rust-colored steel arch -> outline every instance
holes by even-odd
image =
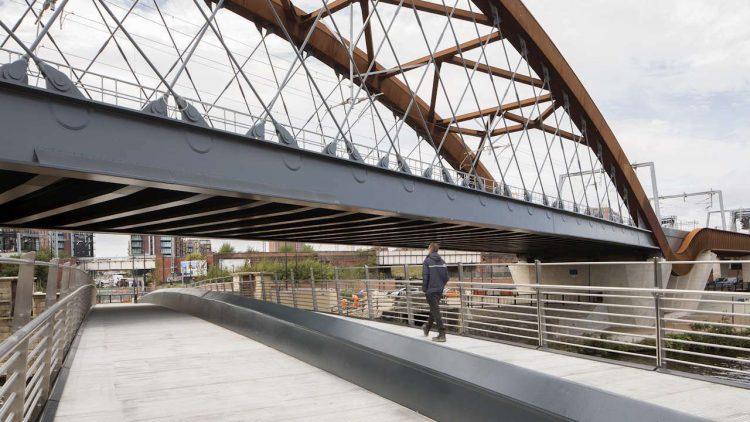
[[[571,118],[586,138],[615,185],[620,195],[626,202],[632,218],[640,226],[649,230],[667,260],[693,260],[706,249],[731,250],[737,253],[750,252],[750,236],[712,230],[699,230],[688,235],[677,252],[672,249],[646,194],[617,139],[581,82],[550,38],[520,0],[472,0],[482,13],[461,10],[453,13],[453,19],[473,20],[481,24],[489,25],[499,20],[499,32],[519,51],[525,50],[528,62],[537,75],[547,76],[549,94],[544,100],[556,99],[557,103],[542,114],[548,116],[556,105],[565,104]],[[389,69],[376,62],[370,71],[380,76],[367,78],[365,83],[371,94],[380,93],[378,100],[397,113],[405,114],[413,94],[416,99],[404,121],[426,139],[439,140],[448,132],[441,154],[456,170],[469,171],[474,155],[458,134],[483,135],[481,131],[444,125],[451,120],[438,116],[434,109],[436,84],[433,88],[431,101],[425,101],[409,91],[407,86],[394,76],[403,70]],[[317,15],[332,13],[359,2],[365,14],[369,6],[367,0],[335,0],[326,7],[308,14],[291,4],[291,0],[227,0],[224,4],[226,8],[285,39],[282,24],[296,45],[301,45]],[[325,24],[318,21],[304,50],[329,66],[340,75],[348,75],[350,62],[347,49]],[[365,72],[372,61],[372,37],[369,29],[365,34],[368,51],[354,48],[354,63],[359,72]],[[512,113],[505,113],[506,118],[520,123],[503,130],[510,132],[523,130],[524,126],[545,131],[553,130],[542,123],[544,118],[528,121]],[[477,64],[451,53],[450,49],[435,53],[437,72],[443,63],[468,66]],[[421,0],[404,0],[402,4],[424,12],[446,14],[446,7]],[[477,70],[509,79],[509,71],[479,64]],[[483,42],[491,42],[500,38],[498,33],[464,43],[461,48],[472,48]],[[543,81],[530,77],[517,77],[516,81],[539,87]],[[494,179],[480,161],[475,168],[477,174],[488,179]],[[420,58],[401,66],[405,68],[423,65],[429,58]],[[515,104],[497,105],[503,111],[524,106],[523,100]],[[559,136],[581,143],[579,137],[566,132]],[[673,273],[684,274],[690,266],[675,266]],[[496,109],[480,110],[477,115],[493,113]],[[381,0],[382,3],[398,5],[396,0]],[[458,119],[469,119],[477,116],[468,114]]]
[[[287,0],[232,0],[224,2],[225,7],[286,40],[285,36],[278,22],[279,20],[293,40],[298,46],[302,44],[314,20],[310,18],[313,14],[306,14]],[[305,51],[332,68],[336,73],[348,76],[350,60],[347,49],[327,26],[318,21],[305,47]],[[402,114],[406,111],[412,98],[410,91],[404,83],[393,77],[368,77],[365,84],[371,93],[382,93],[378,100],[391,109]],[[424,100],[414,94],[416,99],[405,120],[418,134],[439,143],[446,131],[434,123],[441,120]],[[441,152],[446,161],[457,170],[469,172],[474,155],[457,133],[449,132],[446,138]],[[355,47],[354,58],[356,67],[363,75],[367,70],[371,59],[365,51]],[[479,162],[475,169],[477,175],[492,180],[492,174]],[[352,3],[350,0],[336,2],[329,7],[332,12]],[[384,72],[388,69],[376,62],[370,72]],[[428,117],[432,112],[434,117],[432,122]],[[367,44],[372,45],[369,35]],[[276,13],[271,9],[272,4]]]
[[[654,239],[666,259],[672,261],[694,261],[701,252],[708,250],[738,254],[750,253],[750,235],[709,229],[697,229],[686,236],[678,250],[673,250],[640,182],[616,137],[585,88],[563,56],[521,0],[471,0],[488,16],[492,16],[493,8],[499,8],[501,32],[520,51],[525,46],[528,52],[528,61],[537,74],[548,73],[551,95],[556,98],[567,98],[571,117],[581,130],[585,130],[590,143],[601,145],[601,165],[608,171],[611,178],[618,181],[616,186],[622,198],[628,201],[632,218],[651,231]],[[690,269],[691,265],[675,265],[672,272],[678,275],[686,274]]]

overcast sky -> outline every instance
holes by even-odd
[[[750,82],[750,1],[646,0],[615,1],[611,0],[527,0],[526,4],[545,29],[577,74],[612,128],[631,162],[655,161],[659,190],[662,195],[713,189],[722,189],[727,207],[750,206],[750,199],[746,181],[750,179],[750,170],[746,164],[750,153],[747,136]],[[706,209],[711,205],[705,197],[683,200],[672,200],[662,204],[662,216],[675,214],[686,220],[695,219],[704,224]],[[98,256],[126,255],[127,251],[127,236],[96,235],[96,252]],[[652,187],[646,171],[638,173],[647,191]],[[231,242],[239,249],[244,250],[248,242]],[[3,5],[9,0],[0,0],[0,11]]]
[[[750,177],[747,163],[750,151],[747,134],[750,84],[750,1],[645,0],[614,1],[574,0],[558,1],[530,0],[526,3],[578,75],[611,126],[628,157],[632,162],[655,161],[660,195],[714,189],[724,190],[726,206],[750,206],[749,190],[746,182]],[[677,213],[686,218],[700,218],[705,223],[705,198],[696,198],[683,205],[681,199],[662,203],[662,215]],[[645,172],[640,175],[644,185],[650,185]]]

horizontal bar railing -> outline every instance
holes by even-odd
[[[608,262],[448,264],[451,277],[440,301],[440,310],[447,330],[452,333],[517,344],[548,350],[607,359],[627,364],[644,365],[663,370],[692,373],[715,380],[721,379],[745,386],[750,385],[750,292],[679,289],[666,288],[671,262],[654,260],[645,262]],[[429,311],[421,280],[415,278],[422,268],[416,265],[335,267],[333,280],[316,280],[312,274],[305,277],[292,275],[289,280],[280,280],[270,273],[258,278],[249,297],[307,310],[419,327],[426,321]],[[617,268],[631,265],[630,282],[638,287],[619,285],[578,285],[560,283],[567,267],[605,266]],[[207,290],[238,294],[236,285],[229,276],[193,283],[188,286]],[[750,260],[685,262],[692,264],[750,264]],[[616,284],[618,275],[614,272],[611,281]]]
[[[47,403],[55,381],[78,330],[96,299],[96,290],[94,282],[86,271],[61,260],[54,259],[50,262],[35,261],[35,252],[27,252],[16,258],[0,258],[0,266],[10,266],[11,272],[16,268],[17,276],[5,280],[10,285],[0,286],[0,297],[8,298],[9,307],[12,311],[9,318],[0,319],[6,321],[6,328],[13,331],[0,344],[0,421],[32,421],[38,419]],[[35,297],[43,297],[44,301],[33,302]],[[34,279],[45,281],[35,284]],[[43,292],[33,290],[43,288]]]

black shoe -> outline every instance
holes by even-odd
[[[445,333],[439,333],[438,336],[434,337],[433,337],[432,341],[437,342],[446,342],[446,338]]]
[[[423,333],[425,337],[428,337],[430,332],[429,328],[425,323],[422,328]]]

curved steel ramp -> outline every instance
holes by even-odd
[[[197,316],[263,343],[437,420],[495,421],[500,417],[504,420],[607,420],[611,421],[674,420],[686,421],[703,419],[655,405],[487,358],[381,330],[338,318],[226,294],[188,289],[169,289],[148,294],[145,301]]]

